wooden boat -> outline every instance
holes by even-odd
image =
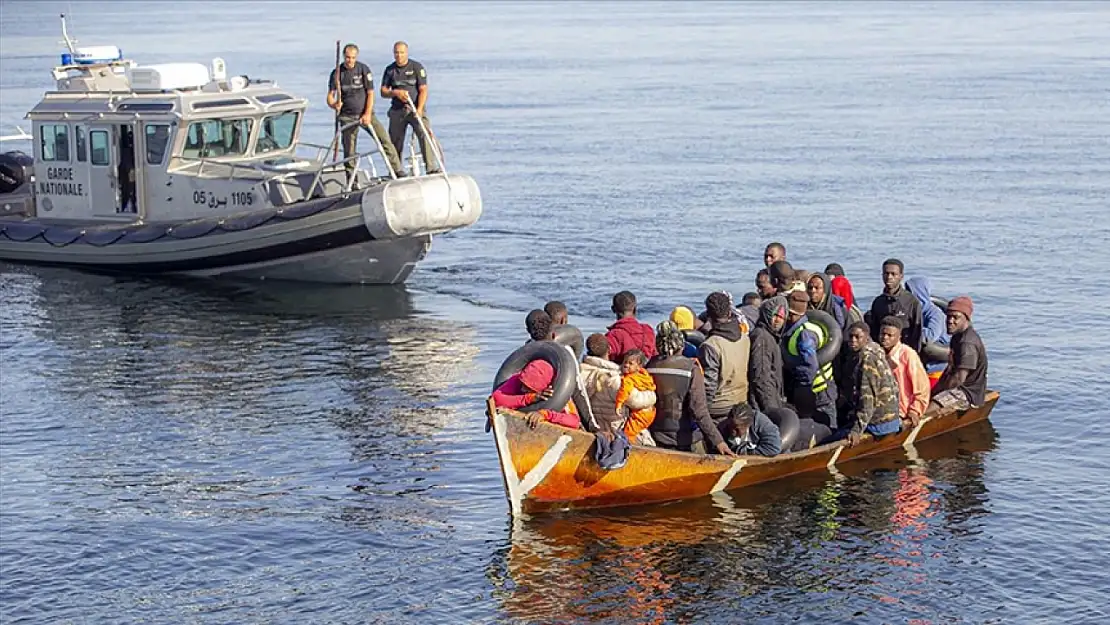
[[[806,450],[772,457],[747,456],[738,458],[690,453],[650,447],[633,446],[626,465],[620,469],[607,471],[599,467],[594,460],[594,435],[546,423],[530,428],[523,413],[495,408],[491,399],[487,403],[487,417],[494,434],[507,496],[513,514],[648,504],[700,497],[722,491],[729,491],[806,472],[832,470],[836,465],[902,448],[911,450],[914,442],[938,436],[987,419],[999,397],[997,391],[988,391],[983,405],[963,411],[928,411],[917,426],[877,441],[867,434],[856,447],[848,447],[846,441],[838,441]]]

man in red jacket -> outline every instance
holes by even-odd
[[[654,331],[650,325],[639,322],[636,318],[637,304],[635,295],[628,291],[622,291],[614,295],[611,309],[617,318],[616,322],[608,328],[606,335],[610,348],[609,359],[617,363],[621,362],[626,351],[633,349],[639,349],[650,359],[657,354]]]

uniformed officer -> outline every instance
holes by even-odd
[[[339,124],[345,126],[356,121],[360,122],[360,126],[353,126],[342,131],[341,139],[344,157],[348,158],[358,153],[357,148],[358,131],[360,127],[374,134],[382,145],[384,156],[398,176],[404,175],[399,157],[383,126],[373,113],[374,95],[372,75],[367,65],[357,61],[359,50],[354,43],[344,46],[344,62],[340,67],[339,85],[340,91],[336,92],[336,70],[332,71],[329,77],[328,105],[337,111]],[[349,161],[344,163],[349,175],[354,171],[355,161]]]
[[[392,98],[392,104],[389,113],[389,135],[397,154],[403,153],[404,141],[406,130],[410,125],[419,139],[427,173],[431,174],[441,172],[441,167],[428,139],[421,131],[416,116],[419,116],[428,132],[431,133],[430,121],[425,113],[428,95],[426,71],[422,64],[408,57],[408,45],[403,41],[397,41],[393,47],[394,63],[387,66],[383,74],[381,96]]]

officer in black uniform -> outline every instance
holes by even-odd
[[[383,74],[381,90],[382,96],[392,98],[392,104],[389,113],[389,135],[393,145],[398,154],[403,153],[404,141],[406,130],[411,126],[415,134],[419,139],[427,173],[431,174],[441,172],[441,167],[427,137],[421,132],[416,116],[419,115],[427,132],[431,133],[430,121],[425,114],[425,108],[427,101],[427,89],[426,71],[422,64],[408,58],[408,45],[403,41],[397,41],[393,47],[394,63],[387,66]]]
[[[368,67],[357,60],[359,51],[354,43],[344,46],[344,62],[340,67],[339,85],[341,90],[336,92],[336,70],[332,71],[329,77],[327,102],[329,106],[337,111],[340,125],[345,126],[356,121],[360,121],[360,126],[353,126],[343,131],[341,137],[344,157],[348,158],[358,153],[357,148],[358,131],[360,127],[374,134],[382,145],[384,156],[398,176],[404,175],[399,157],[383,126],[373,113],[374,96],[372,75]],[[356,166],[353,160],[344,164],[350,176]]]

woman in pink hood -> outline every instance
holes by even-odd
[[[531,361],[518,373],[510,377],[494,391],[492,397],[497,407],[518,410],[543,399],[550,398],[552,391],[551,387],[556,375],[554,367],[545,360],[537,359]],[[573,401],[568,401],[565,412],[543,409],[529,414],[528,424],[533,428],[542,420],[573,429],[580,429],[581,421]]]

